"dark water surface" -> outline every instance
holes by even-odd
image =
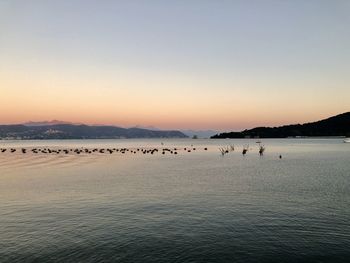
[[[255,140],[189,140],[164,140],[163,146],[159,140],[31,141],[0,141],[0,148],[23,147],[113,147],[187,147],[192,144],[197,150],[190,153],[181,151],[176,155],[158,153],[154,155],[130,154],[45,154],[0,153],[0,262],[348,262],[350,255],[350,144],[342,143],[342,139],[306,139],[262,140],[267,148],[264,156],[260,158]],[[218,147],[235,143],[236,150],[223,157],[219,155]],[[249,143],[251,148],[246,157],[241,155],[242,146]],[[282,153],[283,159],[277,158]]]

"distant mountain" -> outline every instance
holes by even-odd
[[[197,136],[199,138],[209,138],[214,135],[218,133],[218,131],[210,130],[191,130],[187,129],[189,130],[179,130],[183,133],[189,137]],[[136,126],[132,128],[139,128],[152,130],[157,131],[162,131],[162,129],[152,126],[146,126],[136,125]]]
[[[33,126],[47,126],[51,125],[68,124],[74,124],[70,122],[56,120],[52,120],[52,121],[33,122],[31,121],[24,123],[23,124],[23,125],[32,127]]]
[[[268,138],[275,138],[298,137],[328,136],[350,136],[350,112],[341,114],[322,120],[310,123],[290,125],[283,126],[277,127],[259,127],[248,130],[245,130],[241,132],[231,132],[218,134],[210,138],[244,138],[248,137],[255,138],[253,137]]]
[[[147,126],[137,125],[133,127],[130,128],[135,128],[144,129],[156,131],[161,131],[162,129],[152,126]]]
[[[209,138],[214,135],[218,133],[218,131],[208,130],[181,130],[183,133],[190,137],[197,136],[199,138]]]
[[[39,125],[29,126],[19,124],[21,125],[0,125],[0,139],[103,139],[126,138],[186,138],[186,135],[179,131],[158,131],[136,128],[128,128],[130,129],[112,126],[95,126],[81,125],[67,124],[45,125]]]

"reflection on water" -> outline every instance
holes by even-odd
[[[66,154],[0,153],[0,262],[293,262],[312,261],[323,262],[346,261],[350,255],[350,147],[339,139],[262,140],[267,150],[261,158],[254,140],[185,140],[105,140],[65,141],[0,141],[0,148],[42,147],[63,148],[86,147],[130,147],[197,147],[190,153],[183,151],[176,155],[158,153],[153,155],[133,154]],[[235,144],[235,151],[222,157],[218,148]],[[250,148],[246,156],[242,156],[241,149],[248,144]]]

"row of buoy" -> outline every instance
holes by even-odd
[[[108,154],[119,153],[124,154],[128,152],[132,154],[140,153],[145,154],[154,154],[160,152],[164,154],[168,153],[177,155],[179,151],[189,152],[196,151],[196,147],[186,147],[184,148],[138,148],[134,149],[124,148],[95,148],[91,149],[87,148],[54,149],[46,148],[31,148],[33,149],[23,148],[18,149],[16,148],[0,148],[0,153],[6,153],[4,152],[14,153],[18,151],[25,155],[29,151],[35,154],[66,154],[73,153],[78,155],[83,154],[94,154],[92,153]],[[209,149],[205,146],[204,150],[206,151]]]
[[[176,148],[138,148],[134,149],[124,148],[95,148],[91,149],[87,148],[54,149],[46,148],[34,148],[30,149],[26,148],[0,148],[0,153],[7,153],[5,152],[13,153],[20,152],[25,155],[28,151],[34,154],[67,154],[71,153],[79,155],[82,154],[91,154],[95,153],[104,154],[108,154],[119,153],[124,154],[128,152],[132,154],[140,153],[145,154],[150,154],[152,155],[156,153],[160,152],[164,155],[167,153],[177,155],[181,151],[190,153],[197,150],[196,148],[191,146],[192,147]],[[219,148],[223,156],[231,151],[234,151],[234,147],[232,145],[231,148]],[[249,147],[244,147],[241,154],[245,155],[247,154]],[[259,152],[260,156],[262,156],[265,150],[265,147],[260,147]],[[202,149],[207,152],[208,148],[206,147]],[[279,155],[279,158],[282,159],[282,155]]]

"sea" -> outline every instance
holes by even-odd
[[[222,262],[349,262],[350,256],[350,145],[339,138],[292,139],[129,139],[103,140],[76,140],[0,141],[0,149],[7,149],[6,153],[0,150],[0,262]],[[124,153],[118,152],[85,152],[85,149],[108,149],[130,149]],[[59,150],[66,149],[70,152],[32,153],[34,148]],[[141,152],[147,149],[159,149],[154,154]],[[266,148],[262,156],[258,153],[260,144]],[[220,148],[227,149],[229,153],[221,155]],[[82,149],[82,154],[75,153],[74,149]],[[246,155],[241,154],[244,147],[248,149]],[[26,153],[22,153],[21,148],[27,149]],[[11,154],[10,148],[17,150]]]

